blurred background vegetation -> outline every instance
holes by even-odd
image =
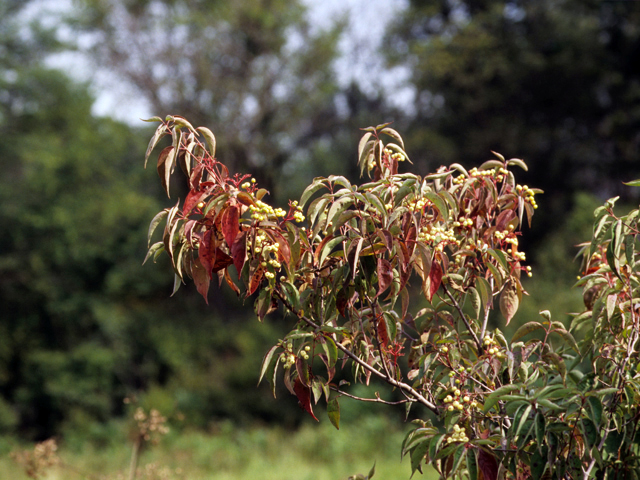
[[[640,2],[608,0],[398,0],[384,23],[375,12],[386,3],[346,0],[326,9],[296,0],[75,0],[62,7],[55,0],[0,0],[0,395],[0,453],[5,453],[16,440],[37,441],[57,435],[71,445],[109,445],[129,412],[124,398],[161,410],[176,430],[217,432],[221,421],[250,429],[258,425],[299,430],[304,414],[286,392],[274,400],[267,385],[255,386],[262,357],[291,321],[273,314],[265,324],[256,323],[249,300],[242,304],[226,288],[212,293],[208,308],[189,285],[169,299],[173,279],[166,261],[142,267],[148,222],[155,212],[169,205],[152,170],[142,170],[142,158],[153,127],[132,120],[140,104],[153,115],[178,114],[217,133],[219,157],[235,171],[250,172],[270,190],[274,204],[284,205],[287,198],[296,198],[315,175],[344,174],[356,181],[355,158],[359,128],[390,121],[403,135],[418,174],[455,161],[472,168],[491,156],[490,150],[525,159],[530,168],[519,181],[545,190],[532,226],[522,239],[535,275],[526,285],[530,295],[511,325],[528,321],[545,307],[560,321],[581,307],[581,293],[570,288],[578,272],[574,246],[590,236],[593,209],[605,199],[619,194],[625,204],[638,204],[638,192],[621,183],[640,177]],[[125,92],[108,116],[96,114],[95,102],[105,94],[104,74],[113,82],[113,92]],[[350,406],[355,419],[384,414],[381,409]],[[357,36],[370,48],[364,51],[352,43]]]

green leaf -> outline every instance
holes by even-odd
[[[149,143],[145,155],[144,166],[146,169],[148,159],[161,137],[165,135],[168,131],[167,127],[163,122],[156,130]],[[156,119],[163,121],[158,117],[154,117],[148,120],[143,121],[153,121]]]
[[[327,356],[327,362],[330,368],[336,364],[337,360],[338,352],[337,347],[333,339],[328,336],[324,336],[322,344],[323,348]]]
[[[526,164],[523,160],[515,158],[512,158],[506,162],[508,167],[509,166],[515,165],[521,168],[525,171],[528,171],[528,168]]]
[[[339,429],[340,417],[340,408],[337,396],[329,400],[327,404],[327,414],[332,425],[337,429]]]
[[[374,463],[368,474],[367,479],[368,480],[369,480],[374,476],[375,472],[375,469],[376,463],[374,460]]]
[[[399,143],[400,147],[404,150],[405,148],[403,140],[401,136],[396,130],[389,127],[388,127],[381,129],[380,133],[390,136]]]
[[[346,237],[342,236],[338,236],[338,237],[330,239],[322,248],[320,254],[318,258],[318,268],[322,268],[322,266],[326,258],[331,252],[335,246],[341,243]]]
[[[426,454],[429,449],[431,442],[426,439],[422,443],[418,444],[410,453],[412,477],[416,470],[421,471],[421,464],[423,461]]]
[[[590,418],[596,426],[599,426],[601,422],[603,410],[603,406],[601,400],[596,396],[588,396],[587,401],[589,408],[589,416]]]
[[[483,308],[486,310],[488,305],[490,305],[492,301],[492,289],[489,283],[485,278],[481,277],[477,277],[476,280],[475,285],[481,298]]]
[[[278,345],[274,345],[276,346],[271,347],[265,355],[264,360],[263,358],[262,366],[258,382],[258,386],[260,384],[262,380],[264,375],[268,369],[274,354],[280,347]]]
[[[579,348],[575,339],[572,334],[563,328],[557,328],[553,331],[561,336],[569,346],[572,349],[577,353],[580,353]]]
[[[325,178],[316,178],[303,192],[299,202],[299,207],[303,207],[310,198],[315,193],[322,188],[327,186],[324,184]]]
[[[213,159],[215,158],[216,146],[216,140],[214,135],[211,130],[205,127],[201,126],[195,130],[202,134],[206,141],[209,153]]]
[[[537,444],[539,449],[543,445],[545,434],[545,417],[542,412],[538,411],[535,417],[535,432]]]
[[[511,342],[512,343],[516,342],[521,338],[537,330],[545,330],[545,327],[541,323],[536,321],[532,321],[525,324],[518,328],[512,337]]]
[[[350,196],[343,196],[333,203],[330,208],[327,217],[328,222],[335,224],[338,216],[354,203],[354,198]]]
[[[437,194],[433,192],[427,192],[423,195],[431,201],[438,211],[443,219],[447,221],[449,217],[449,210],[446,202],[442,197]]]
[[[501,387],[497,389],[490,394],[486,397],[484,402],[483,409],[484,413],[487,413],[497,402],[504,395],[516,391],[520,390],[522,386],[521,384],[509,384]]]
[[[640,186],[640,180],[632,180],[634,181],[627,182],[623,182],[624,185],[636,187]]]
[[[157,257],[158,253],[164,250],[164,243],[163,241],[159,241],[152,245],[149,249],[147,253],[143,262],[143,266],[145,264],[150,257],[155,255],[154,262]]]
[[[478,471],[477,460],[474,448],[469,448],[466,452],[466,464],[469,477],[469,480],[478,480]]]

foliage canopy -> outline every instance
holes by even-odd
[[[170,116],[160,123],[148,146],[147,159],[162,137],[170,135],[172,142],[158,155],[157,170],[167,195],[176,166],[186,175],[189,191],[185,199],[157,214],[150,224],[148,259],[168,253],[175,273],[175,290],[190,277],[206,301],[211,284],[216,278],[244,298],[255,294],[255,312],[260,320],[280,307],[294,322],[292,330],[266,353],[261,372],[275,385],[279,376],[304,409],[315,419],[314,404],[326,401],[329,420],[339,428],[341,396],[359,398],[349,392],[350,382],[370,383],[372,376],[392,385],[403,397],[394,402],[376,396],[359,400],[404,405],[408,415],[414,404],[421,407],[413,429],[404,440],[401,453],[410,457],[413,472],[429,462],[446,478],[465,475],[471,478],[602,478],[605,474],[633,478],[637,469],[640,384],[637,349],[640,332],[637,299],[639,283],[635,249],[638,209],[621,218],[613,212],[614,198],[597,210],[593,238],[581,250],[586,311],[576,314],[569,327],[552,320],[548,311],[540,311],[541,320],[529,320],[507,339],[500,329],[487,330],[489,314],[499,308],[507,324],[516,314],[524,291],[520,276],[531,273],[518,246],[523,223],[531,223],[539,191],[517,183],[512,168],[527,168],[523,160],[498,157],[468,171],[457,163],[424,177],[398,172],[398,163],[409,160],[400,134],[387,125],[367,128],[358,146],[358,165],[372,180],[357,187],[341,176],[317,178],[288,209],[274,208],[265,202],[266,194],[249,175],[233,174],[216,157],[216,138],[207,127],[194,128],[184,117]],[[423,296],[418,309],[409,291],[416,282]],[[164,222],[162,240],[150,244],[155,230]]]

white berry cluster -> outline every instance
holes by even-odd
[[[295,364],[296,358],[293,352],[292,347],[292,343],[289,341],[282,345],[284,351],[280,355],[280,360],[284,365],[285,370],[289,368],[294,364]]]
[[[425,243],[436,245],[439,250],[442,250],[444,245],[451,244],[459,246],[461,242],[456,238],[453,230],[442,225],[436,225],[428,223],[422,227],[418,235],[418,241],[421,241]]]
[[[406,157],[402,153],[398,152],[394,152],[390,149],[385,147],[384,152],[384,153],[392,159],[396,160],[398,162],[404,161]]]
[[[483,338],[483,343],[485,347],[489,347],[487,351],[488,354],[500,359],[505,357],[506,355],[501,351],[500,347],[496,341],[491,336],[487,335]]]
[[[286,213],[283,209],[279,208],[274,209],[270,206],[260,200],[257,200],[255,205],[248,206],[252,213],[251,218],[258,221],[263,221],[271,217],[272,218],[284,217]]]
[[[293,214],[293,217],[296,222],[302,222],[306,219],[305,218],[302,212],[302,208],[299,206],[297,201],[292,201],[291,206],[295,208],[295,210]]]
[[[448,444],[455,442],[463,442],[465,443],[469,441],[469,437],[466,435],[465,428],[461,427],[456,423],[453,427],[453,432],[446,440]]]
[[[281,264],[278,260],[279,245],[273,242],[269,239],[264,231],[259,231],[255,237],[255,242],[254,253],[262,257],[261,264],[263,268],[271,267],[276,271],[281,268]],[[265,272],[265,277],[271,279],[275,278],[275,274],[270,271]],[[252,248],[248,243],[248,249]]]
[[[534,197],[536,193],[526,185],[522,186],[523,185],[516,185],[516,192],[524,197],[525,201],[528,201],[532,205],[534,209],[537,209],[538,207]]]

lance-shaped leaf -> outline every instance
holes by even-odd
[[[337,397],[330,400],[327,404],[327,414],[332,425],[337,429],[339,429],[340,417],[340,407]]]
[[[497,480],[498,474],[498,463],[494,455],[481,448],[478,451],[477,459],[478,469],[482,476],[483,480]]]
[[[236,269],[238,274],[239,279],[246,259],[246,236],[247,238],[246,232],[242,232],[236,236],[234,242],[231,246],[230,250],[234,265]]]
[[[232,246],[240,230],[239,221],[239,217],[240,213],[238,207],[234,205],[231,205],[225,209],[222,215],[221,222],[221,227],[224,238],[228,246]]]
[[[206,271],[199,258],[195,258],[191,264],[191,276],[196,286],[197,290],[202,296],[208,305],[208,291],[210,283],[210,273]]]
[[[502,292],[500,296],[500,310],[506,321],[507,326],[517,311],[519,306],[519,298],[516,283],[510,279],[505,284]]]
[[[301,407],[313,418],[317,421],[319,421],[313,412],[311,401],[311,389],[303,384],[299,377],[296,377],[293,387],[293,389]]]
[[[442,267],[439,262],[434,261],[431,266],[427,280],[423,284],[423,292],[428,300],[431,301],[441,284],[443,273]]]
[[[215,158],[216,146],[216,140],[214,134],[208,128],[200,126],[196,130],[202,134],[205,139],[207,144],[208,150],[212,158]]]
[[[173,146],[168,146],[163,149],[160,154],[158,160],[157,168],[159,176],[161,180],[162,185],[168,197],[170,197],[169,191],[169,187],[171,174],[175,165],[175,150]]]
[[[155,230],[162,220],[168,217],[168,210],[165,209],[160,212],[154,216],[150,223],[148,231],[148,247],[150,244],[151,238]]]
[[[163,122],[156,130],[148,145],[145,155],[144,166],[146,169],[147,162],[150,155],[160,139],[164,135],[169,131],[167,127]],[[156,119],[161,121],[158,116],[144,121],[155,121]]]
[[[390,287],[393,281],[393,269],[391,263],[387,260],[383,258],[378,258],[377,263],[377,270],[378,290],[376,295],[376,299],[379,296]]]

